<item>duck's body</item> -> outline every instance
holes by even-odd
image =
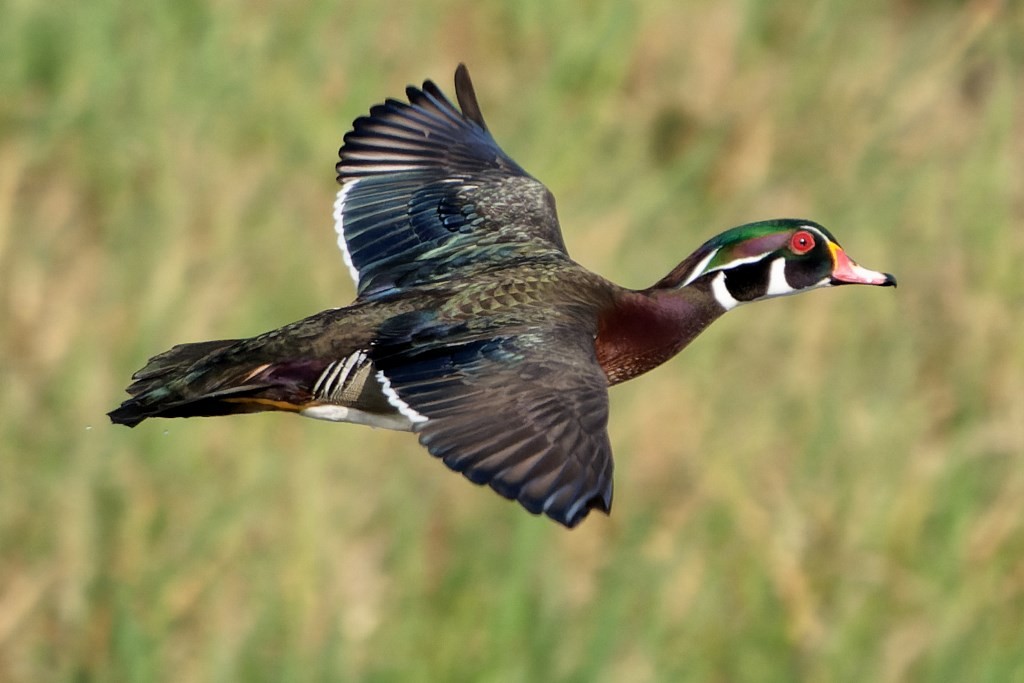
[[[574,263],[565,251],[551,194],[502,152],[487,131],[464,66],[455,73],[460,113],[429,80],[422,89],[408,88],[409,104],[390,100],[359,120],[345,139],[337,169],[342,187],[334,210],[339,243],[357,286],[357,300],[348,307],[328,310],[254,338],[180,345],[150,360],[127,391],[133,396],[109,415],[114,422],[132,426],[149,417],[180,417],[285,410],[316,418],[418,432],[420,441],[455,470],[571,527],[592,509],[611,510],[612,462],[607,433],[607,387],[646,372],[672,357],[723,313],[740,303],[838,283],[895,284],[891,276],[863,269],[849,260],[824,228],[812,222],[784,219],[741,226],[710,240],[648,290],[624,289]]]

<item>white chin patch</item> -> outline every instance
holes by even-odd
[[[797,292],[794,288],[790,286],[785,276],[785,267],[786,263],[785,259],[780,257],[773,261],[770,268],[770,276],[768,286],[765,297],[785,296]]]

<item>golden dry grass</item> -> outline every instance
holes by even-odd
[[[626,3],[599,0],[576,6],[448,0],[382,9],[379,3],[288,5],[280,3],[6,3],[0,9],[0,427],[0,680],[287,680],[832,681],[1013,680],[1024,678],[1024,203],[1024,103],[1021,99],[1024,17],[1016,2]],[[647,286],[708,236],[733,224],[768,216],[803,215],[829,225],[859,262],[898,274],[897,292],[850,288],[745,308],[721,320],[676,361],[612,392],[612,436],[618,463],[615,513],[568,533],[443,470],[407,436],[274,415],[148,423],[131,432],[105,423],[128,377],[150,355],[180,341],[255,334],[352,297],[330,225],[334,153],[352,118],[408,83],[431,77],[446,86],[457,61],[470,65],[489,126],[507,151],[555,191],[567,241],[577,260],[625,285]]]

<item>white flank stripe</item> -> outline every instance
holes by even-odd
[[[395,390],[391,386],[390,380],[384,375],[383,371],[377,371],[376,377],[381,386],[383,392],[391,405],[395,407],[400,413],[408,418],[411,422],[416,423],[426,422],[428,418],[417,411],[400,398]]]
[[[332,393],[339,388],[343,388],[353,368],[361,363],[365,357],[365,353],[360,351],[348,357],[340,373],[336,379],[332,381],[332,386],[330,389]]]
[[[358,288],[360,280],[360,275],[352,260],[348,247],[345,235],[344,220],[344,208],[347,194],[360,180],[354,179],[345,182],[338,193],[334,206],[333,216],[335,221],[335,228],[337,235],[337,242],[342,252],[344,261],[357,288]]]
[[[313,390],[313,396],[329,397],[344,389],[352,372],[361,366],[367,358],[367,352],[360,350],[350,355],[343,361],[335,361],[328,365],[315,384]]]
[[[785,276],[785,268],[786,262],[784,258],[780,257],[773,261],[770,268],[770,277],[768,286],[765,297],[770,297],[781,296],[795,293],[796,290],[790,286]]]
[[[327,377],[323,385],[322,390],[325,395],[329,395],[334,391],[339,374],[343,372],[344,365],[339,361],[335,361],[331,375]],[[351,355],[348,359],[351,360]]]
[[[326,378],[330,375],[335,372],[338,362],[336,361],[330,363],[314,384],[312,395],[319,395]]]
[[[712,281],[712,292],[719,304],[727,311],[732,309],[741,303],[731,295],[725,283],[726,273],[721,271]]]

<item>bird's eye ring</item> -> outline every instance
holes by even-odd
[[[813,235],[809,232],[805,230],[801,230],[794,233],[790,241],[790,247],[792,251],[798,255],[803,255],[810,251],[815,245],[815,240]]]

